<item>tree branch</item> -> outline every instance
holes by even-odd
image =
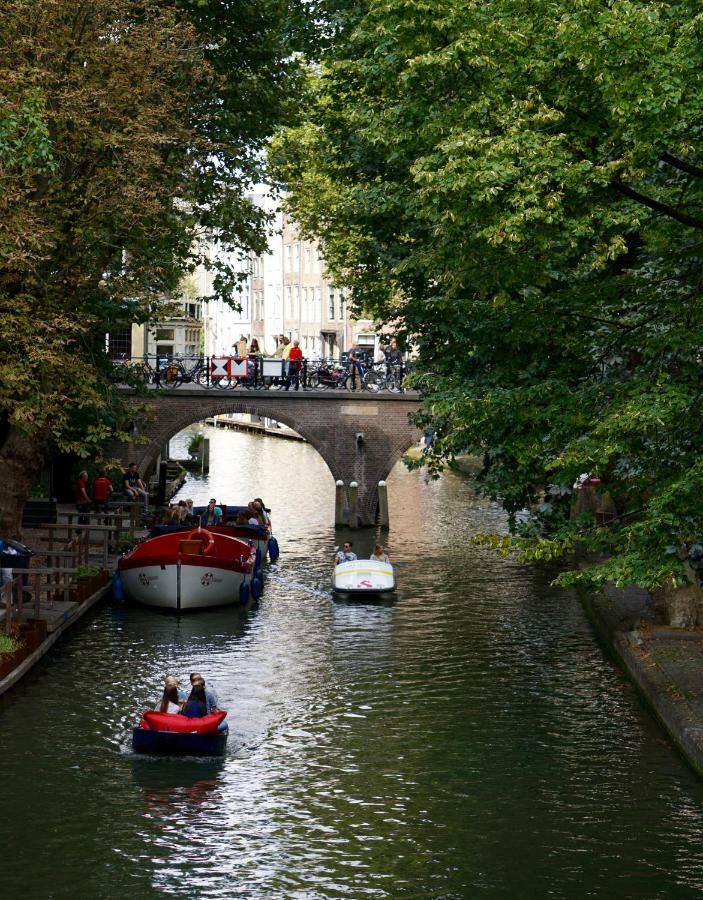
[[[611,186],[622,194],[657,212],[659,212],[685,225],[699,229],[703,229],[703,220],[689,215],[670,206],[647,196],[620,182],[614,181]]]
[[[680,159],[667,152],[665,152],[660,155],[660,159],[664,162],[694,177],[703,178],[703,168],[692,164],[686,161]]]

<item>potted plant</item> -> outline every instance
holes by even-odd
[[[102,579],[101,570],[98,566],[92,565],[85,565],[78,568],[77,579],[77,590],[76,592],[77,602],[83,602],[95,593],[102,585]]]

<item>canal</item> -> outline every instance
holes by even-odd
[[[270,507],[282,551],[259,606],[248,612],[213,611],[180,618],[135,608],[100,608],[0,703],[1,843],[3,850],[0,896],[11,898],[401,898],[692,898],[703,890],[703,786],[676,754],[623,676],[605,656],[574,597],[549,587],[549,575],[471,545],[471,534],[504,525],[500,510],[474,496],[469,480],[450,473],[435,483],[398,465],[389,482],[394,526],[387,543],[401,587],[396,601],[370,605],[335,602],[328,593],[331,555],[337,538],[331,526],[334,484],[324,464],[309,445],[212,429],[212,468],[208,479],[190,477],[179,496],[237,502],[261,495]],[[232,714],[227,757],[215,762],[134,758],[129,749],[130,730],[142,709],[155,702],[164,674],[183,676],[201,670]],[[372,534],[355,536],[359,554],[370,551]]]

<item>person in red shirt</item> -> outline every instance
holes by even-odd
[[[291,378],[294,382],[296,392],[299,388],[300,380],[300,373],[304,357],[299,345],[299,340],[295,339],[288,356],[288,364],[287,381],[285,391],[289,390],[291,383]]]
[[[93,481],[93,500],[94,508],[96,512],[102,511],[107,513],[109,509],[108,504],[110,496],[113,490],[111,480],[107,477],[105,469],[100,469],[99,474]]]

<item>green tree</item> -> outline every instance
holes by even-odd
[[[22,505],[49,451],[54,448],[86,456],[100,451],[107,438],[123,436],[120,398],[110,387],[104,335],[159,316],[162,301],[200,261],[200,239],[206,230],[227,249],[261,250],[264,245],[264,217],[244,196],[249,187],[261,179],[265,141],[275,124],[286,120],[294,110],[291,100],[298,65],[292,54],[287,4],[270,0],[240,0],[229,4],[200,0],[7,0],[0,13],[0,322],[0,464],[4,473],[0,502],[0,534],[17,535]],[[214,275],[215,292],[231,303],[238,274],[221,264]]]
[[[659,584],[667,577],[684,578],[677,550],[703,533],[703,438],[698,417],[703,388],[701,313],[701,238],[703,203],[701,53],[703,17],[695,2],[527,2],[523,0],[371,0],[337,8],[336,37],[308,77],[308,121],[279,135],[273,152],[279,176],[290,192],[289,207],[308,234],[317,234],[335,279],[352,287],[356,306],[397,328],[401,337],[419,349],[417,383],[424,388],[426,412],[418,422],[439,435],[424,461],[437,468],[445,458],[467,450],[485,459],[479,487],[511,513],[513,540],[525,558],[555,558],[579,546],[611,553],[611,559],[586,574],[567,573],[561,581]],[[570,517],[575,481],[583,473],[598,474],[615,501],[618,518],[608,526],[589,515]]]

